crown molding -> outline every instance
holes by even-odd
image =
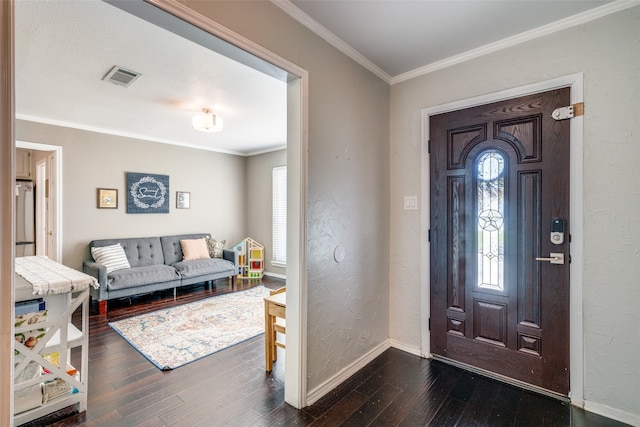
[[[301,10],[288,0],[272,0],[270,1],[296,20],[343,53],[370,71],[388,84],[391,84],[392,77],[387,73],[338,37]]]
[[[386,82],[392,85],[424,75],[504,49],[560,31],[595,20],[620,11],[639,5],[640,0],[617,0],[601,6],[507,38],[444,59],[392,77],[353,48],[298,8],[288,0],[271,0],[274,4],[329,43]]]
[[[249,154],[237,151],[220,149],[213,147],[205,147],[194,144],[190,144],[183,141],[161,138],[152,137],[145,135],[105,128],[81,124],[78,123],[24,114],[15,114],[16,119],[26,121],[43,124],[56,126],[80,130],[121,137],[130,138],[143,141],[147,141],[161,143],[195,149],[239,156],[248,156]]]
[[[398,83],[464,62],[504,49],[563,30],[595,20],[600,18],[635,6],[640,5],[640,0],[616,0],[610,3],[554,22],[501,40],[427,65],[405,73],[392,77],[391,81],[391,85]]]
[[[147,141],[161,143],[188,148],[246,157],[268,153],[285,149],[287,148],[286,143],[259,150],[247,152],[221,149],[214,147],[204,147],[200,145],[185,143],[184,141],[162,138],[152,137],[145,135],[92,126],[85,125],[72,122],[58,120],[23,114],[16,114],[16,119],[25,121],[74,129],[134,139],[142,141]]]

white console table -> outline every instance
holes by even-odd
[[[15,333],[27,332],[36,328],[46,328],[46,333],[32,349],[14,340],[14,350],[23,355],[14,361],[14,380],[29,366],[30,362],[34,362],[46,370],[42,375],[28,380],[14,383],[14,391],[23,390],[34,385],[57,379],[61,379],[75,388],[74,392],[49,400],[34,408],[14,414],[14,424],[17,426],[75,404],[79,412],[86,412],[87,404],[88,357],[88,338],[89,286],[97,286],[89,275],[85,283],[79,284],[76,273],[85,274],[73,270],[73,290],[68,292],[43,294],[42,288],[15,274],[15,290],[16,302],[42,297],[46,302],[47,320],[44,322],[16,327]],[[43,356],[58,352],[60,361],[56,365]],[[70,375],[66,369],[72,365],[78,371],[78,375]],[[68,268],[47,259],[45,266],[52,262],[51,268],[63,267]],[[72,323],[72,316],[77,311],[76,322],[77,326]],[[74,348],[74,364],[70,363]],[[25,257],[34,259],[40,257]]]

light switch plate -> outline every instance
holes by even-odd
[[[418,210],[418,200],[417,196],[405,196],[404,199],[404,210]]]

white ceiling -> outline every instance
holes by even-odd
[[[16,111],[19,118],[235,154],[248,155],[286,146],[286,83],[234,61],[98,0],[71,1],[17,0],[16,5]],[[639,4],[640,0],[595,1],[575,0],[447,0],[443,1],[427,0],[271,0],[279,7],[390,84],[529,39]],[[224,119],[224,131],[217,133],[202,133],[191,129],[191,116],[208,106]],[[127,89],[101,80],[114,65],[140,72],[143,76]]]
[[[65,1],[19,0],[16,4],[16,109],[18,118],[236,154],[245,155],[286,147],[286,83],[229,59],[200,45],[173,34],[104,2],[96,0]],[[191,117],[204,107],[210,107],[224,121],[223,132],[207,133],[191,129]],[[101,80],[115,64],[143,74],[128,89]]]

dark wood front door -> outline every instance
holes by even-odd
[[[430,221],[431,351],[434,355],[520,381],[564,395],[569,391],[569,121],[555,121],[551,116],[554,109],[570,105],[569,88],[551,91],[430,117]],[[552,242],[552,230],[557,228],[564,223],[563,243],[558,237]],[[564,255],[564,264],[557,263],[550,253]]]

